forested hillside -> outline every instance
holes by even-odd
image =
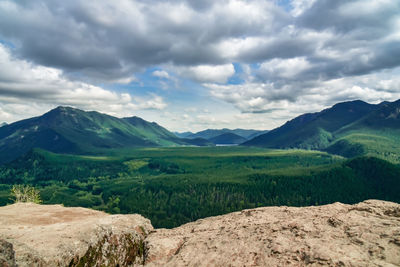
[[[119,118],[96,112],[87,112],[69,107],[59,107],[48,112],[41,116],[20,121],[4,126],[0,128],[0,164],[4,162],[8,162],[28,152],[33,148],[40,148],[58,153],[89,154],[95,154],[101,151],[118,148],[172,146],[189,145],[209,145],[210,143],[205,140],[180,139],[166,129],[153,122],[149,122],[137,117],[125,118]]]
[[[100,157],[86,156],[62,155],[39,150],[33,151],[22,158],[0,168],[0,205],[10,202],[10,189],[13,184],[30,184],[39,189],[44,203],[62,203],[67,206],[80,206],[98,209],[113,213],[138,213],[150,219],[155,227],[174,227],[196,219],[248,208],[275,205],[289,205],[296,206],[317,205],[335,202],[353,203],[372,198],[400,202],[400,167],[374,157],[364,157],[348,160],[324,153],[299,150],[290,150],[286,151],[236,147],[219,147],[217,148],[161,148],[137,149]]]
[[[328,109],[316,113],[304,114],[265,134],[259,136],[242,144],[248,146],[255,146],[273,148],[296,148],[320,150],[348,157],[352,157],[365,155],[378,157],[396,163],[400,163],[400,156],[397,151],[400,151],[400,119],[399,115],[400,105],[400,101],[390,102],[383,102],[377,105],[369,104],[359,100],[349,102],[339,103]]]

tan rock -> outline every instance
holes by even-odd
[[[159,266],[400,266],[400,205],[384,201],[370,200],[354,205],[346,205],[339,203],[322,206],[297,208],[293,207],[269,207],[247,210],[199,220],[173,229],[159,229],[154,231],[149,221],[139,215],[110,215],[89,209],[77,208],[66,208],[56,205],[16,204],[0,208],[0,252],[4,250],[4,255],[0,255],[0,263],[14,266],[14,250],[16,263],[20,266],[73,266],[127,266],[134,265]]]
[[[0,238],[12,244],[15,252],[15,259],[18,266],[75,266],[79,264],[83,266],[126,266],[144,263],[144,238],[153,229],[149,220],[139,215],[111,215],[101,212],[83,208],[67,208],[60,205],[40,205],[29,203],[21,203],[0,207]]]
[[[400,205],[395,203],[373,200],[369,200],[352,206],[339,203],[322,206],[297,208],[293,207],[268,207],[242,211],[220,216],[212,217],[187,224],[171,230],[159,229],[149,235],[146,239],[146,244],[148,251],[146,266],[307,266],[400,266]]]

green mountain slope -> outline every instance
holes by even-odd
[[[185,132],[174,132],[175,135],[180,138],[185,138],[189,136],[195,134],[192,132],[189,131]]]
[[[316,113],[302,115],[288,122],[282,126],[244,143],[244,145],[277,148],[298,148],[322,150],[347,157],[353,157],[363,155],[367,155],[376,156],[394,162],[400,162],[400,101],[392,102],[384,102],[378,105],[374,105],[359,101],[351,101],[337,104],[330,108]]]
[[[377,109],[351,124],[347,125],[347,126],[340,129],[340,132],[350,131],[350,130],[366,128],[377,129],[400,129],[400,100],[393,102],[384,102],[378,105],[379,108]]]
[[[134,147],[166,146],[189,145],[191,142],[178,138],[167,130],[155,123],[151,123],[137,117],[125,118],[121,119],[96,112],[86,112],[81,110],[68,107],[58,107],[41,116],[17,122],[0,128],[0,163],[10,161],[27,152],[33,148],[40,148],[59,153],[91,153],[106,149]]]
[[[330,146],[326,148],[327,152],[349,157],[360,155],[366,155],[377,156],[396,163],[400,162],[400,102],[399,100],[392,103],[388,102],[381,103],[378,109],[370,113],[358,120],[346,126],[335,132],[336,140]]]
[[[243,137],[233,133],[224,133],[222,134],[217,136],[209,139],[209,141],[215,144],[240,144],[246,141],[247,139]]]
[[[202,138],[210,140],[210,139],[226,133],[232,133],[247,139],[250,139],[261,134],[268,132],[269,131],[264,130],[264,131],[259,130],[247,129],[230,129],[224,128],[222,129],[207,129],[196,133],[188,134],[184,137],[189,138]]]
[[[378,106],[370,104],[358,100],[349,102],[339,103],[328,109],[316,113],[304,114],[286,123],[282,126],[257,137],[245,143],[245,145],[254,146],[259,146],[277,148],[294,148],[319,149],[327,147],[333,139],[332,133],[346,125],[355,121],[361,118],[366,114],[377,109]]]
[[[123,120],[134,126],[139,134],[145,139],[157,143],[158,145],[169,146],[176,144],[183,144],[182,139],[178,138],[171,132],[154,122],[149,122],[142,119],[138,117],[134,116],[129,118],[123,118]]]

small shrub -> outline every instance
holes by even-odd
[[[31,186],[27,185],[14,185],[12,189],[11,190],[11,194],[15,199],[15,203],[22,202],[30,202],[38,204],[39,204],[43,201],[40,198],[39,190]]]

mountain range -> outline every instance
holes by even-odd
[[[347,102],[339,103],[331,107],[320,112],[303,114],[287,122],[283,125],[264,134],[258,136],[248,141],[243,143],[243,145],[285,149],[290,148],[296,148],[322,150],[332,153],[350,157],[369,153],[380,156],[389,156],[398,157],[397,153],[400,146],[400,100],[393,102],[383,102],[379,104],[369,104],[359,100]]]
[[[383,102],[379,104],[369,104],[359,100],[337,104],[319,112],[303,114],[270,131],[265,131],[238,129],[209,129],[195,133],[188,132],[179,134],[171,132],[154,122],[148,122],[138,117],[118,118],[94,111],[88,112],[69,107],[58,107],[40,116],[20,121],[0,127],[0,163],[11,161],[34,148],[39,148],[58,153],[90,154],[112,149],[118,149],[138,147],[207,146],[218,144],[240,144],[246,146],[285,149],[294,148],[320,150],[348,157],[369,154],[397,162],[400,161],[398,153],[400,149],[400,100],[393,102]]]
[[[175,132],[178,137],[191,139],[200,138],[206,139],[215,144],[240,144],[262,134],[263,134],[269,131],[267,130],[239,129],[230,129],[225,128],[221,129],[208,129],[194,133],[192,132],[185,132],[181,133]]]
[[[175,146],[186,145],[210,145],[211,143],[204,139],[184,139],[176,137],[175,135],[156,123],[146,121],[138,117],[122,118],[118,118],[94,111],[88,112],[68,107],[58,107],[40,116],[20,121],[4,126],[0,128],[0,163],[10,161],[16,158],[34,148],[39,148],[59,153],[91,153],[107,149],[137,147]]]

